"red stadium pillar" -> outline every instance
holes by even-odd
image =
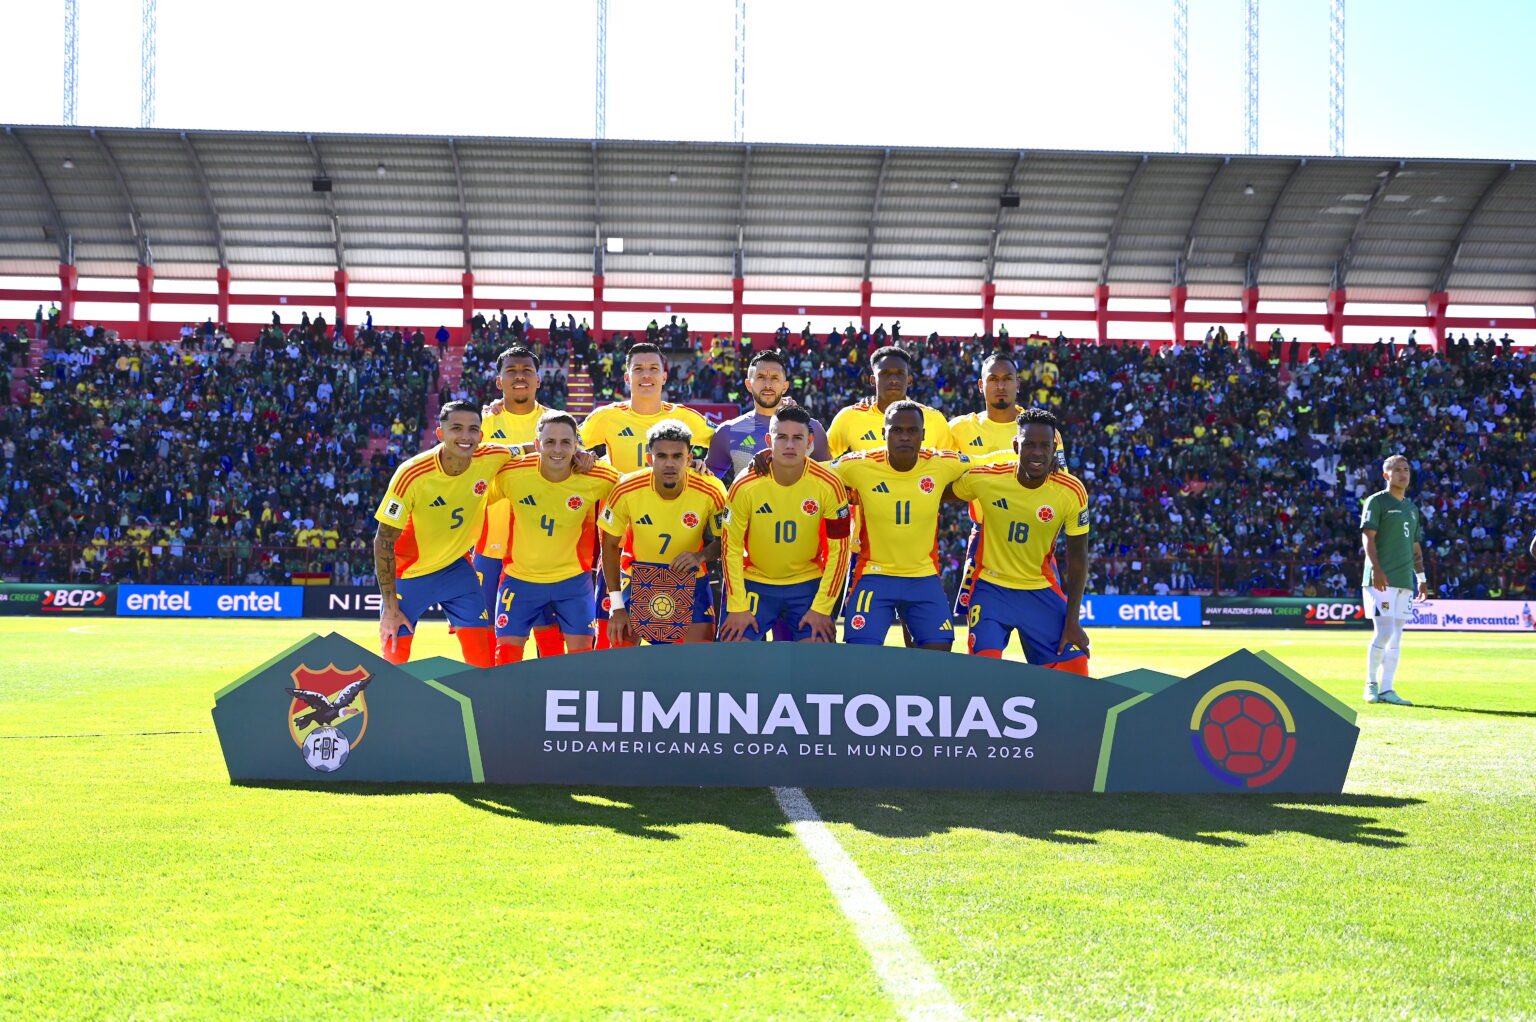
[[[348,273],[343,269],[337,269],[334,274],[335,294],[335,310],[334,325],[338,327],[343,326],[347,323],[348,311]]]
[[[1343,344],[1343,319],[1344,309],[1347,299],[1346,291],[1342,289],[1329,291],[1327,302],[1328,312],[1327,330],[1332,344],[1336,346]]]
[[[460,344],[467,344],[472,327],[472,322],[474,315],[474,276],[472,272],[466,270],[461,277],[462,289],[462,317],[463,321],[460,333]]]
[[[862,328],[866,332],[871,329],[872,311],[872,295],[873,291],[872,282],[868,280],[863,280],[860,286],[860,313]]]
[[[140,265],[137,272],[138,284],[138,310],[137,339],[143,341],[150,340],[150,317],[152,288],[154,276],[153,267],[145,265]]]
[[[226,266],[219,266],[216,271],[217,297],[217,312],[219,325],[226,327],[229,321],[230,301],[230,269]]]
[[[593,275],[593,282],[592,321],[591,325],[592,331],[592,336],[595,341],[600,341],[603,328],[604,290],[604,277],[600,275]]]
[[[1242,307],[1244,327],[1251,348],[1257,351],[1257,345],[1260,339],[1258,335],[1258,315],[1257,308],[1259,300],[1259,290],[1256,286],[1243,290]]]
[[[739,342],[742,338],[743,332],[744,278],[736,277],[732,279],[732,302],[733,338]]]
[[[61,263],[59,267],[59,275],[61,292],[60,303],[60,325],[70,325],[74,322],[75,295],[78,279],[77,269],[74,265]]]
[[[1173,329],[1174,343],[1183,345],[1185,339],[1185,330],[1186,318],[1185,311],[1187,300],[1187,287],[1181,285],[1172,288],[1170,294],[1170,313]]]
[[[1446,317],[1449,301],[1447,292],[1442,291],[1431,294],[1427,303],[1430,321],[1431,334],[1435,351],[1443,351],[1446,346]]]
[[[1108,343],[1108,330],[1109,312],[1108,308],[1109,294],[1109,285],[1097,285],[1094,292],[1095,306],[1094,310],[1095,314],[1097,343],[1102,346]]]
[[[991,335],[994,329],[995,315],[995,300],[996,288],[993,282],[983,282],[981,293],[982,301],[982,314],[983,336]]]

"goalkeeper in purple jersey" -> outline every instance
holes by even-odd
[[[746,381],[755,407],[745,414],[721,424],[712,438],[706,461],[707,469],[727,483],[750,467],[755,456],[766,449],[766,441],[772,416],[780,406],[795,403],[788,396],[787,364],[783,355],[776,351],[764,351],[754,356],[748,366]],[[825,429],[814,417],[811,421],[812,447],[811,460],[824,462],[830,459]]]

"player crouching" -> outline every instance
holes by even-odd
[[[719,557],[721,524],[727,495],[718,478],[691,468],[693,433],[683,422],[669,418],[653,425],[646,434],[648,467],[626,475],[612,491],[598,521],[602,536],[602,567],[610,601],[608,636],[612,648],[644,640],[654,645],[712,641],[716,618],[706,565]],[[621,546],[628,535],[634,560],[621,572]]]

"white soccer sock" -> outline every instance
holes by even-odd
[[[1373,618],[1374,632],[1373,637],[1368,647],[1367,675],[1365,684],[1368,689],[1376,685],[1388,642],[1387,619],[1381,617]]]
[[[1392,626],[1386,647],[1382,653],[1379,692],[1383,693],[1392,691],[1395,674],[1400,657],[1403,622],[1397,619],[1391,619]]]

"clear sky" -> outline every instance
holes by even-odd
[[[1172,149],[1172,0],[953,0],[925,5],[853,0],[748,0],[747,140],[751,141],[1167,151]],[[594,0],[440,0],[407,6],[323,0],[159,0],[157,127],[590,137],[594,132]],[[1527,65],[1536,36],[1536,4],[1529,0],[1348,0],[1346,154],[1536,159],[1536,79]],[[734,0],[610,0],[607,137],[729,141],[732,131]],[[1260,151],[1317,155],[1328,151],[1328,1],[1263,0],[1261,22]],[[1241,152],[1243,147],[1243,1],[1190,0],[1189,146],[1192,151]],[[140,0],[80,0],[79,124],[138,125]],[[0,123],[59,123],[62,115],[62,0],[0,2],[0,38],[8,40]]]

